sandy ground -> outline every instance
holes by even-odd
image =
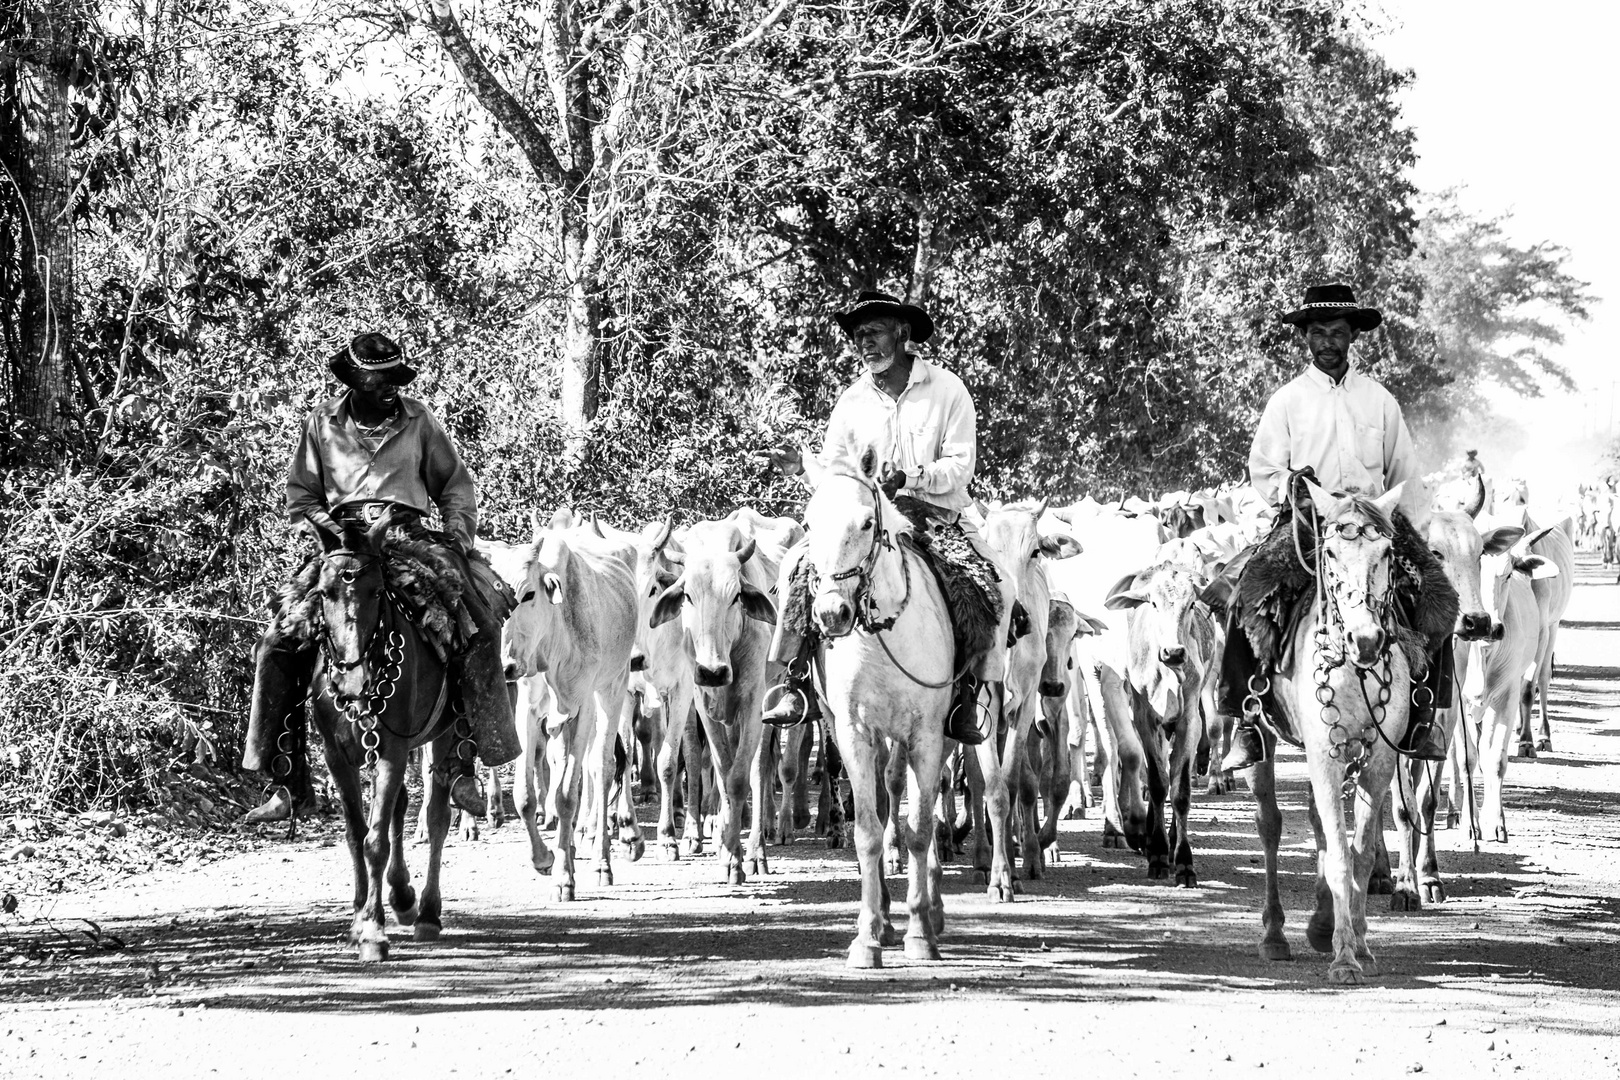
[[[612,888],[582,872],[577,903],[553,902],[552,881],[531,870],[520,826],[447,848],[445,938],[425,945],[396,930],[390,963],[362,968],[345,942],[348,856],[327,834],[53,898],[44,913],[9,923],[10,941],[34,944],[0,967],[0,1077],[119,1075],[278,1077],[341,1075],[624,1075],[633,1068],[671,1075],[981,1075],[987,1071],[1091,1076],[1386,1075],[1620,1077],[1620,615],[1620,588],[1586,556],[1559,647],[1552,754],[1510,765],[1509,841],[1475,851],[1456,830],[1439,836],[1448,903],[1398,915],[1374,896],[1369,939],[1383,973],[1363,988],[1328,987],[1326,961],[1302,940],[1315,871],[1298,756],[1284,760],[1284,895],[1295,962],[1259,960],[1260,855],[1247,794],[1194,800],[1194,842],[1201,887],[1185,891],[1148,879],[1140,856],[1101,848],[1097,819],[1064,823],[1061,861],[1009,906],[991,904],[961,863],[947,868],[944,962],[910,962],[894,949],[881,972],[849,972],[842,965],[857,909],[854,856],[811,839],[771,850],[772,875],[727,888],[713,854],[676,864],[618,861]],[[96,947],[83,918],[125,947]]]

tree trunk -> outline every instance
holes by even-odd
[[[41,32],[38,51],[19,58],[16,71],[18,98],[18,182],[24,214],[20,247],[20,354],[14,375],[12,409],[25,432],[27,455],[37,461],[55,461],[61,456],[69,411],[71,350],[73,346],[74,239],[70,211],[73,180],[69,154],[71,119],[67,73],[73,50],[73,23],[42,18],[35,23]]]
[[[570,278],[567,298],[561,385],[562,389],[562,417],[571,449],[584,438],[585,430],[598,411],[600,358],[599,329],[600,303],[587,268],[581,265],[585,237],[582,231],[569,233],[565,244],[567,272]]]

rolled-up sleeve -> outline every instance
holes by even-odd
[[[328,511],[322,463],[319,448],[319,433],[315,428],[321,421],[319,414],[311,414],[305,421],[301,429],[299,442],[290,461],[286,485],[286,510],[289,521],[295,524],[306,518],[310,510]]]
[[[476,536],[477,516],[476,486],[472,476],[463,463],[447,433],[437,419],[425,412],[422,418],[424,426],[422,453],[422,480],[429,496],[439,509],[446,532],[470,548]]]
[[[934,462],[921,464],[921,489],[926,493],[938,495],[965,490],[973,477],[976,465],[976,410],[966,388],[959,388],[947,404],[941,427],[939,456]]]
[[[1252,443],[1248,464],[1251,484],[1267,504],[1276,505],[1281,485],[1291,467],[1291,434],[1289,430],[1286,406],[1282,400],[1285,394],[1279,393],[1272,396],[1263,412]]]
[[[1384,409],[1385,451],[1385,491],[1389,490],[1418,476],[1418,467],[1411,437],[1399,405],[1393,396],[1386,393]]]

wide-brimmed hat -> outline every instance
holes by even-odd
[[[1343,318],[1357,331],[1371,330],[1382,323],[1382,315],[1376,308],[1358,306],[1352,288],[1344,283],[1307,286],[1301,308],[1282,315],[1280,321],[1302,327],[1313,322],[1327,322]]]
[[[851,335],[864,321],[877,316],[890,316],[906,322],[910,327],[910,341],[917,343],[926,342],[934,333],[934,324],[929,315],[919,307],[905,303],[898,298],[889,294],[875,291],[861,291],[855,305],[847,311],[834,314],[835,319],[847,335]]]
[[[349,345],[335,353],[329,361],[329,368],[340,381],[352,387],[361,372],[384,373],[392,384],[402,386],[408,384],[416,377],[417,371],[406,362],[403,348],[385,335],[373,332],[356,336]]]

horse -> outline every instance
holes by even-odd
[[[415,941],[437,941],[443,929],[439,877],[443,846],[450,823],[449,787],[444,783],[427,784],[429,840],[428,868],[420,897],[411,884],[403,836],[409,751],[430,741],[440,761],[458,750],[457,709],[448,669],[391,595],[385,575],[385,540],[393,515],[386,513],[367,529],[348,524],[341,535],[321,530],[323,557],[317,585],[322,619],[318,660],[309,695],[311,717],[322,738],[325,761],[340,793],[355,880],[354,915],[349,937],[363,963],[386,960],[390,949],[384,921],[383,885],[399,925],[412,927]],[[369,815],[361,785],[361,767],[374,769]]]
[[[945,747],[945,722],[954,687],[952,623],[942,592],[929,565],[909,542],[911,527],[878,485],[875,453],[869,448],[859,461],[859,471],[830,471],[805,506],[805,556],[817,574],[813,610],[822,637],[815,663],[833,735],[850,779],[855,809],[855,843],[861,879],[861,903],[847,964],[853,968],[882,968],[882,946],[896,944],[883,865],[884,824],[893,795],[884,782],[891,754],[905,758],[909,809],[903,844],[909,855],[908,927],[904,937],[904,956],[918,960],[939,960],[938,937],[945,923],[934,821]]]
[[[1328,974],[1331,983],[1357,984],[1378,971],[1365,939],[1367,889],[1373,866],[1382,803],[1394,773],[1398,742],[1407,727],[1412,680],[1407,659],[1395,640],[1391,512],[1400,498],[1400,485],[1379,498],[1329,493],[1306,481],[1313,504],[1321,513],[1322,527],[1316,549],[1316,595],[1311,610],[1300,620],[1292,639],[1293,668],[1276,672],[1274,700],[1282,714],[1277,726],[1304,744],[1311,795],[1311,818],[1318,850],[1317,908],[1307,924],[1306,938],[1315,950],[1334,955]],[[1275,795],[1274,732],[1266,731],[1267,760],[1251,768],[1250,785],[1257,802],[1256,818],[1265,853],[1266,894],[1260,955],[1267,960],[1291,960],[1277,880],[1281,817]],[[1342,799],[1355,795],[1353,826],[1346,826]],[[1266,688],[1252,681],[1250,689],[1262,695]]]

